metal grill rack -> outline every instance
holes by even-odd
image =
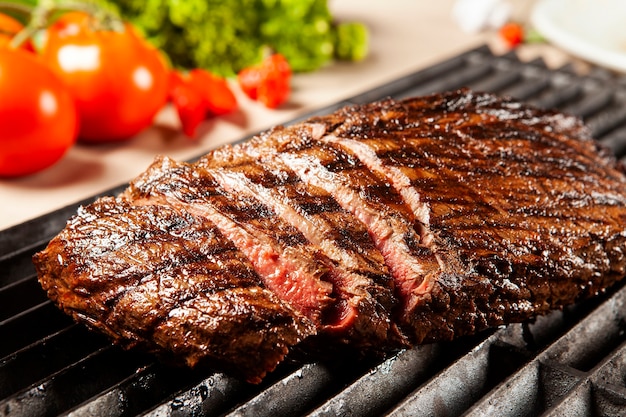
[[[626,414],[626,288],[623,284],[596,298],[552,313],[531,323],[511,325],[448,343],[425,345],[380,361],[360,361],[343,358],[333,363],[284,363],[260,385],[250,385],[222,374],[169,368],[138,352],[126,352],[111,345],[102,337],[74,323],[50,303],[37,283],[30,257],[43,248],[81,204],[89,203],[99,196],[94,197],[0,232],[0,416],[233,416],[461,416],[621,416]],[[623,160],[626,153],[626,79],[597,68],[582,76],[567,66],[558,70],[548,69],[542,61],[522,62],[513,54],[496,56],[486,47],[480,47],[362,94],[302,117],[328,113],[348,104],[359,104],[391,96],[398,98],[466,87],[509,95],[541,107],[552,107],[579,115],[588,123],[597,139]],[[116,194],[126,186],[121,185],[105,194]]]

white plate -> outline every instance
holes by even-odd
[[[597,65],[604,66],[617,71],[626,72],[626,1],[622,0],[539,0],[533,8],[531,15],[531,23],[540,34],[553,44],[572,54]]]

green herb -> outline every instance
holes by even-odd
[[[334,59],[360,60],[367,54],[368,39],[366,26],[360,23],[336,23],[330,12],[326,0],[234,0],[228,1],[206,0],[98,0],[111,7],[115,7],[124,18],[130,21],[156,46],[166,52],[172,63],[179,68],[204,68],[224,76],[231,76],[242,69],[260,62],[268,48],[285,56],[294,71],[299,72],[316,70]]]

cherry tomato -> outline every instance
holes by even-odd
[[[75,142],[78,130],[78,116],[73,100],[63,84],[50,69],[40,62],[34,54],[18,49],[0,48],[0,144],[0,175],[6,177],[30,174],[46,168],[58,161]]]
[[[19,21],[8,15],[0,13],[0,48],[8,47],[13,37],[25,27],[19,22]],[[20,48],[31,51],[35,51],[32,44],[29,40],[20,45]]]
[[[503,25],[499,30],[499,34],[500,36],[510,48],[513,48],[524,42],[524,29],[522,25],[518,23],[514,22],[510,22]]]
[[[80,128],[79,139],[88,142],[102,142],[128,140],[151,124],[155,115],[167,103],[168,71],[164,60],[158,51],[141,38],[129,24],[124,24],[122,30],[99,30],[90,16],[80,12],[71,12],[62,16],[48,29],[41,56],[43,61],[61,78],[75,99],[80,117]]]

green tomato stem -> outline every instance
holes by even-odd
[[[31,15],[34,9],[34,7],[26,4],[9,2],[7,1],[0,1],[0,10],[4,10],[14,12],[25,15],[27,18]]]
[[[15,49],[19,48],[20,46],[35,34],[36,30],[33,30],[31,27],[27,26],[13,37],[9,43],[9,47]]]
[[[29,22],[28,25],[14,36],[9,43],[9,48],[18,48],[36,32],[29,27],[32,20],[33,14],[36,8],[27,4],[4,1],[0,1],[0,10],[14,12],[18,13],[25,16]]]
[[[0,1],[0,10],[8,10],[17,12],[23,14],[28,18],[28,22],[24,29],[16,34],[9,44],[10,47],[17,48],[33,36],[39,31],[46,28],[51,22],[53,18],[60,12],[79,11],[84,12],[92,16],[95,22],[94,29],[99,30],[106,30],[123,31],[124,27],[123,22],[120,17],[110,11],[100,7],[95,3],[87,1],[67,0],[40,0],[37,6],[33,7],[25,4],[4,1]]]

